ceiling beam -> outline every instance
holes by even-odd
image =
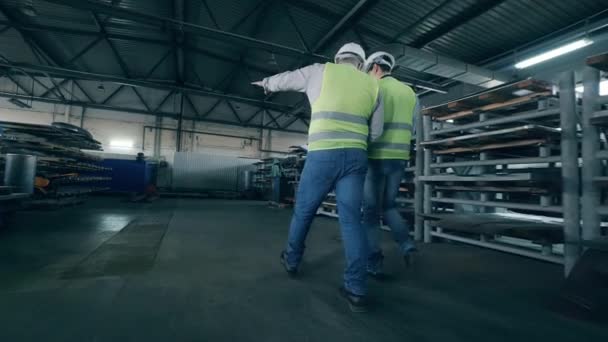
[[[276,74],[276,69],[264,68],[249,62],[245,59],[241,59],[237,56],[226,56],[199,48],[191,45],[186,42],[181,46],[185,52],[192,53],[237,65],[244,65],[249,69],[267,75],[271,75]],[[46,25],[32,24],[20,24],[15,23],[14,25],[24,31],[35,32],[45,32],[70,34],[93,37],[100,37],[99,32],[79,29],[65,28]],[[107,33],[107,38],[114,41],[118,40],[151,44],[162,46],[172,47],[173,42],[160,39],[137,37],[121,34]],[[414,84],[419,84],[429,88],[436,88],[438,86],[418,79],[401,77],[401,80]],[[0,24],[8,25],[12,22],[0,20]],[[114,23],[105,25],[109,28],[113,27]],[[291,5],[290,0],[282,0],[287,3]]]
[[[203,49],[184,42],[184,44],[177,46],[182,48],[186,52],[193,53],[212,58],[233,64],[239,64],[243,63],[253,70],[266,74],[274,74],[277,70],[263,68],[250,63],[239,61],[238,57],[226,56],[212,52]],[[32,24],[15,24],[15,26],[24,31],[33,32],[60,33],[77,35],[91,37],[100,37],[99,32],[79,29],[66,28],[46,25]],[[138,37],[122,34],[107,33],[106,37],[114,41],[118,40],[123,41],[143,43],[169,47],[173,49],[176,45],[173,42],[161,39]],[[0,24],[8,25],[10,21],[4,21],[0,20]],[[107,28],[114,28],[114,24],[107,24]]]
[[[279,0],[280,5],[283,11],[289,20],[296,33],[298,39],[300,43],[305,50],[305,51],[310,52],[311,50],[303,34],[290,11],[290,8],[285,4],[284,0]]]
[[[503,3],[506,0],[487,0],[471,6],[466,10],[457,15],[452,16],[446,21],[425,34],[417,38],[407,45],[416,48],[422,48],[445,35],[462,26],[474,19],[482,15]]]
[[[380,1],[377,0],[359,0],[351,9],[348,13],[343,16],[318,42],[312,49],[313,52],[318,52],[325,48],[338,38],[340,34],[356,26],[362,16],[370,10],[375,5]]]
[[[4,15],[8,19],[7,24],[10,25],[16,29],[22,37],[24,41],[31,49],[35,55],[37,50],[44,58],[49,65],[60,65],[59,61],[56,56],[52,56],[50,53],[40,46],[39,42],[28,31],[22,30],[19,26],[19,22],[16,17],[12,15],[8,9],[4,4],[0,3],[0,13]]]
[[[338,21],[342,19],[342,15],[327,9],[322,6],[315,3],[310,2],[303,0],[284,0],[288,5],[292,7],[301,9],[313,14],[330,21]],[[391,37],[385,33],[377,30],[368,28],[360,25],[354,25],[360,32],[365,34],[379,39],[383,41],[389,41]]]
[[[126,63],[120,54],[112,41],[107,38],[107,32],[105,28],[104,24],[100,19],[98,14],[93,12],[92,15],[95,22],[100,31],[100,33],[104,38],[110,47],[111,50],[124,75],[128,78],[131,78],[131,74],[129,69]]]
[[[98,109],[146,115],[151,115],[171,118],[176,120],[179,119],[179,113],[158,112],[154,114],[152,111],[126,107],[115,106],[89,102],[85,101],[66,100],[66,101],[57,98],[33,97],[26,95],[0,91],[0,98],[16,98],[31,101],[35,101],[44,103],[70,105]],[[243,124],[231,121],[212,119],[204,119],[200,117],[187,117],[183,119],[189,120],[213,123],[240,127],[244,127]],[[260,128],[279,131],[302,134],[306,134],[308,132],[288,129],[264,127],[261,125],[249,124],[245,127],[252,128]]]
[[[141,80],[131,79],[124,77],[80,71],[71,69],[29,64],[25,63],[11,63],[0,60],[0,67],[11,68],[19,68],[31,72],[35,72],[57,77],[111,82],[113,83],[135,87],[142,87],[165,90],[173,90],[194,95],[215,98],[220,98],[267,108],[271,108],[281,111],[294,109],[293,107],[285,104],[250,98],[230,94],[226,94],[190,87]]]
[[[443,2],[431,10],[422,17],[412,24],[408,26],[391,38],[391,43],[396,41],[403,36],[413,32],[415,28],[424,23],[431,17],[437,13],[442,10],[448,5],[454,2],[451,0],[444,0]]]
[[[170,18],[144,13],[134,10],[112,6],[113,5],[91,0],[43,0],[45,1],[57,4],[64,5],[83,10],[94,11],[94,12],[153,26],[157,28],[168,28],[174,30],[180,30],[186,33],[237,45],[264,50],[283,55],[295,57],[303,57],[312,58],[316,60],[327,60],[326,57],[272,42],[261,40],[238,34],[204,26],[177,20]]]
[[[185,58],[183,48],[182,48],[185,38],[184,32],[180,30],[174,30],[173,34],[173,38],[175,43],[175,48],[176,80],[178,84],[184,84],[185,80]],[[173,0],[174,13],[174,19],[177,21],[184,21],[185,15],[185,9],[184,0]]]

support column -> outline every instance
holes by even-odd
[[[493,194],[486,192],[480,192],[480,201],[484,202],[491,201]],[[486,174],[490,173],[495,174],[495,166],[481,166],[481,173]],[[482,206],[477,208],[475,212],[484,213],[488,213],[496,211],[496,209],[488,207]],[[479,152],[479,160],[484,161],[489,160],[489,152]],[[488,120],[488,115],[485,113],[481,113],[479,116],[479,121],[482,122]],[[487,237],[483,237],[487,239]]]
[[[182,146],[182,128],[183,122],[184,102],[184,96],[183,94],[184,93],[180,94],[180,109],[178,121],[178,125],[176,135],[176,150],[177,152],[181,152]]]
[[[419,180],[419,177],[423,175],[424,169],[424,156],[423,152],[424,150],[420,145],[420,143],[423,139],[423,114],[419,112],[416,116],[415,129],[416,127],[416,154],[415,177],[415,193],[414,197],[415,201],[414,208],[414,223],[415,228],[414,233],[414,237],[416,241],[423,241],[424,221],[420,214],[422,214],[424,209],[424,204],[423,200],[424,196],[424,183]]]
[[[582,130],[582,197],[581,201],[582,235],[582,239],[587,240],[597,238],[601,236],[600,218],[598,214],[597,209],[600,203],[600,188],[594,184],[594,178],[600,175],[601,171],[601,165],[599,160],[595,157],[599,147],[599,135],[598,128],[589,121],[593,115],[599,108],[596,101],[599,94],[599,70],[586,66],[583,71],[583,83],[584,87],[582,120],[581,124]]]
[[[70,104],[66,104],[65,106],[64,113],[64,117],[65,123],[70,124],[70,120],[72,105]],[[73,81],[72,80],[68,80],[68,85],[65,86],[70,90],[65,98],[69,101],[73,100],[72,99],[73,83]],[[71,83],[71,88],[70,86]]]
[[[86,106],[83,106],[81,111],[80,124],[80,128],[84,128],[84,124],[85,116],[87,108]]]
[[[539,156],[544,158],[546,157],[550,157],[551,153],[550,147],[546,146],[540,146],[539,149]],[[540,198],[540,205],[545,206],[550,206],[551,204],[551,196],[547,195],[541,195]]]
[[[580,242],[579,176],[578,157],[579,153],[577,139],[577,119],[575,93],[574,71],[568,71],[563,73],[560,77],[559,87],[560,91],[560,117],[562,130],[561,135],[562,179],[563,188],[562,197],[565,243],[564,247],[565,269],[565,274],[567,277],[575,264],[579,256],[580,250],[579,240]]]
[[[432,190],[432,185],[428,182],[424,184],[423,203],[424,214],[431,214],[432,210],[432,204],[431,200]],[[432,128],[432,118],[428,115],[423,115],[423,132],[421,141],[425,141],[430,140],[430,135]],[[424,164],[423,168],[425,176],[431,176],[431,168],[430,166],[432,157],[430,149],[426,148],[424,150]],[[432,242],[431,225],[429,221],[425,219],[424,224],[424,242],[428,243]]]
[[[154,150],[154,157],[156,158],[160,158],[161,152],[161,144],[162,130],[160,129],[162,126],[162,117],[159,115],[156,116],[155,125],[155,129]]]

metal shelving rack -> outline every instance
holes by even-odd
[[[272,174],[272,166],[275,159],[279,161],[282,172],[282,184],[288,184],[291,189],[281,190],[282,194],[290,193],[283,200],[294,201],[300,179],[300,177],[306,155],[300,151],[293,151],[287,158],[266,158],[253,164],[257,168],[253,173],[253,182],[254,188],[261,197],[269,200],[272,196],[273,179]]]
[[[79,127],[64,123],[56,122],[50,125],[40,125],[0,121],[0,153],[4,154],[9,153],[31,155],[36,156],[36,175],[40,181],[36,186],[36,191],[27,204],[31,206],[40,205],[45,206],[49,205],[55,206],[82,202],[83,195],[108,190],[107,184],[112,178],[108,176],[97,176],[96,173],[112,171],[108,168],[98,165],[102,158],[86,151],[102,151],[101,143],[95,140],[89,132]]]
[[[573,72],[562,75],[559,100],[553,93],[551,85],[530,79],[501,86],[442,105],[424,109],[422,120],[423,141],[420,145],[424,148],[422,172],[417,181],[423,185],[422,198],[416,197],[424,224],[424,242],[431,242],[433,238],[440,238],[513,253],[556,263],[564,263],[564,249],[569,270],[578,253],[563,245],[564,237],[568,239],[578,222],[578,140]]]
[[[607,231],[602,226],[602,221],[608,218],[608,202],[605,191],[608,184],[608,179],[606,175],[608,171],[608,150],[606,142],[606,128],[608,128],[608,96],[600,96],[599,86],[601,72],[608,72],[608,52],[600,55],[589,57],[586,62],[587,66],[583,70],[582,77],[583,81],[582,116],[581,124],[582,130],[582,179],[581,216],[582,221],[581,238],[581,244],[586,247],[596,248],[599,246],[608,247]]]
[[[255,190],[261,197],[265,199],[269,199],[271,195],[272,189],[272,184],[271,173],[272,165],[274,158],[267,158],[253,164],[256,168],[253,174],[253,185]]]

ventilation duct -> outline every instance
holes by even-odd
[[[396,64],[409,69],[449,79],[486,88],[490,88],[507,83],[509,79],[506,75],[484,68],[473,65],[451,58],[424,51],[414,48],[399,44],[392,44],[385,47],[386,51],[392,53],[396,59]]]

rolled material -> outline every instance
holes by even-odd
[[[34,191],[34,186],[36,171],[36,164],[37,160],[36,156],[20,154],[7,154],[6,159],[4,179],[4,185],[7,186],[13,187],[13,192],[32,194]]]

